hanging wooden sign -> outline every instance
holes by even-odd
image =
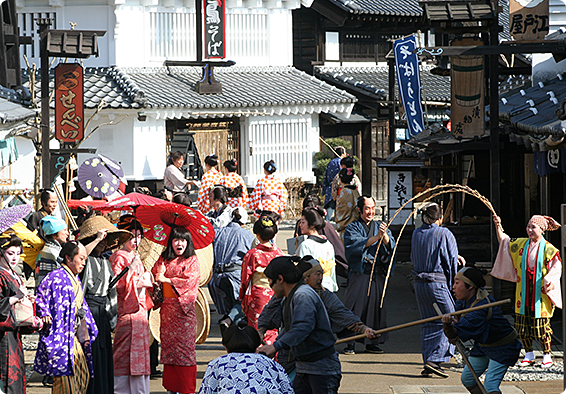
[[[534,40],[543,39],[549,32],[549,0],[509,0],[510,22],[510,34],[516,41],[525,40]]]
[[[482,136],[485,132],[485,119],[484,108],[485,94],[484,90],[485,82],[485,74],[484,59],[482,55],[475,56],[450,56],[451,68],[451,132],[457,138],[470,138]],[[468,38],[467,38],[452,41],[452,46],[473,46],[482,45],[480,39]]]
[[[204,26],[205,48],[204,55],[206,59],[221,58],[226,58],[225,47],[226,38],[225,35],[225,30],[226,19],[225,4],[224,0],[202,0],[204,3]]]
[[[55,120],[56,138],[61,142],[72,143],[76,143],[82,140],[84,136],[84,127],[83,120],[84,116],[83,105],[83,70],[80,64],[74,63],[68,64],[59,64],[55,69]]]

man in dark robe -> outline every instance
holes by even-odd
[[[344,241],[346,256],[350,270],[344,301],[345,305],[368,326],[378,329],[386,328],[386,313],[385,306],[380,307],[382,293],[389,264],[396,264],[391,259],[392,250],[396,244],[392,234],[384,222],[374,222],[375,210],[375,202],[373,198],[363,194],[358,200],[357,205],[360,215],[359,219],[349,224],[346,228],[344,235]],[[366,353],[382,353],[383,351],[374,340],[364,339]],[[345,349],[345,354],[354,354],[356,345],[352,341]],[[379,338],[381,344],[388,338],[386,333]],[[370,278],[374,261],[373,276],[370,283]],[[368,285],[371,285],[369,297],[367,293]],[[382,243],[378,251],[377,249],[380,239]]]

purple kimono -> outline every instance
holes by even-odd
[[[36,314],[40,317],[51,316],[53,322],[49,330],[40,332],[40,336],[33,369],[40,374],[51,376],[70,376],[74,374],[73,366],[74,358],[73,349],[75,333],[75,306],[76,300],[72,282],[64,268],[59,268],[49,273],[40,284],[36,292]],[[91,344],[96,338],[98,329],[86,301],[83,301],[84,317],[90,339],[81,344],[87,359],[91,377],[94,377],[93,370]]]

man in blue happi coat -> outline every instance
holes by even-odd
[[[373,220],[375,216],[375,201],[371,196],[363,195],[358,199],[357,208],[360,213],[359,219],[349,224],[346,228],[344,235],[344,242],[347,261],[350,269],[344,301],[345,305],[368,326],[378,329],[386,328],[386,313],[385,306],[380,307],[385,278],[389,264],[396,264],[391,259],[392,251],[395,245],[395,240],[391,232],[383,222],[377,222]],[[366,353],[382,353],[383,351],[376,342],[366,338],[364,340]],[[352,341],[345,349],[345,354],[354,354],[356,345]],[[372,270],[374,266],[369,298],[367,292]],[[387,334],[383,334],[379,339],[382,344],[387,338]],[[378,252],[377,248],[380,240],[383,241]]]

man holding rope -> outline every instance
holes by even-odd
[[[391,253],[395,245],[395,239],[385,223],[374,221],[375,213],[375,201],[371,196],[363,195],[358,199],[357,208],[360,213],[359,219],[349,224],[346,228],[344,235],[344,242],[347,262],[350,268],[348,282],[344,298],[344,304],[368,326],[378,329],[386,327],[386,313],[385,306],[380,307],[382,294],[388,265],[396,262],[391,260]],[[364,339],[366,352],[378,354],[384,352],[374,340]],[[355,354],[355,344],[352,340],[345,349],[345,354]],[[387,335],[382,335],[379,340],[382,344],[387,338]],[[370,288],[369,297],[367,291],[369,283]],[[382,243],[377,251],[380,239]]]

